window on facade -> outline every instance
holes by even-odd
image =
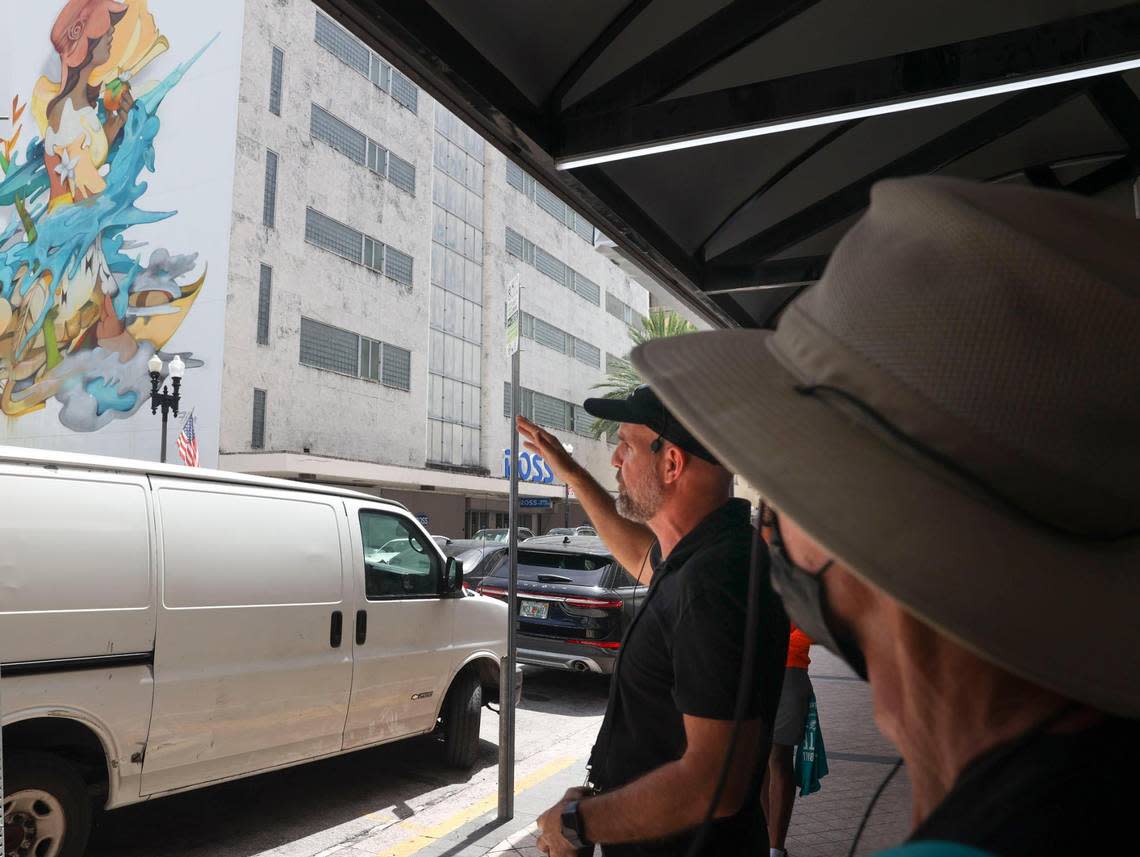
[[[355,263],[364,266],[406,285],[412,285],[414,262],[412,257],[371,237],[363,234],[310,208],[306,213],[306,241]]]
[[[432,195],[433,199],[430,318],[428,418],[428,461],[456,466],[475,466],[481,464],[481,407],[483,212],[483,166],[484,148],[482,139],[440,104],[436,104],[433,146]]]
[[[606,311],[628,325],[633,325],[640,324],[642,317],[629,306],[611,294],[607,293],[606,298]]]
[[[518,165],[508,160],[506,168],[506,176],[508,184],[533,201],[543,210],[590,244],[594,245],[594,228],[552,193],[530,176]]]
[[[365,569],[365,592],[367,600],[383,600],[435,596],[439,594],[442,566],[441,560],[424,535],[408,519],[389,513],[365,510],[359,514]]]
[[[389,387],[405,391],[410,391],[411,352],[405,349],[307,318],[301,317],[300,363],[311,367],[377,382]]]
[[[275,218],[278,169],[278,155],[270,149],[266,151],[266,162],[263,201],[263,225],[270,228],[275,228]]]
[[[369,138],[314,103],[311,109],[311,126],[310,131],[313,138],[322,142],[359,164],[366,165]]]
[[[265,445],[266,423],[266,390],[255,389],[253,399],[252,428],[251,449],[263,449]]]
[[[300,333],[300,362],[305,365],[352,376],[360,375],[359,352],[359,337],[354,333],[302,317]]]
[[[260,274],[256,340],[259,345],[269,345],[270,312],[272,281],[272,269],[263,263],[260,267]]]
[[[272,49],[269,103],[269,111],[275,115],[280,116],[283,86],[284,52],[275,45]]]
[[[357,163],[386,178],[398,188],[414,195],[416,174],[414,165],[397,157],[381,145],[364,134],[314,103],[311,110],[311,123],[310,132],[313,139],[319,140]]]
[[[574,291],[585,299],[596,305],[600,305],[601,290],[597,285],[521,235],[510,227],[506,227],[505,238],[505,247],[509,254],[534,267],[557,283]]]
[[[358,264],[362,264],[362,234],[310,208],[306,214],[306,241]]]
[[[318,10],[316,14],[315,41],[323,48],[382,90],[390,93],[394,100],[414,113],[418,112],[418,87],[409,79],[373,52],[359,40]]]

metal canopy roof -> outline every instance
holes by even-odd
[[[588,218],[630,258],[689,304],[725,325],[767,326],[803,285],[817,279],[836,241],[867,203],[870,186],[883,177],[932,173],[1062,188],[1132,206],[1131,182],[1140,170],[1140,71],[1140,5],[1098,0],[876,0],[490,0],[315,0]],[[689,148],[626,157],[663,144]],[[560,170],[586,158],[619,158]],[[923,99],[946,102],[911,109],[909,103]],[[705,138],[728,135],[740,139],[704,144]]]

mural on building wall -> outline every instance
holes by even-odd
[[[136,228],[177,217],[177,211],[148,211],[146,173],[179,169],[179,164],[162,162],[160,106],[213,42],[199,46],[163,77],[152,74],[153,61],[173,50],[146,0],[69,0],[59,11],[49,34],[29,34],[43,39],[53,73],[40,75],[38,69],[12,69],[36,81],[26,102],[18,95],[0,112],[10,114],[0,134],[0,410],[11,419],[41,411],[51,399],[59,403],[59,422],[74,432],[92,432],[134,414],[149,398],[148,360],[163,349],[186,320],[208,277],[195,248],[154,246],[133,237]],[[183,353],[189,367],[201,367],[203,362]]]

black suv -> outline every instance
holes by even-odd
[[[612,674],[626,629],[644,599],[647,589],[615,560],[600,538],[581,536],[534,537],[519,546],[518,575],[519,618],[518,623],[518,659],[521,663],[562,669]],[[504,554],[478,587],[480,594],[507,600],[508,557]]]

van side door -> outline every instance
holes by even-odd
[[[429,731],[435,727],[436,714],[454,666],[453,625],[456,605],[463,600],[463,594],[441,595],[445,562],[439,549],[415,519],[401,510],[347,501],[352,540],[356,609],[351,617],[346,616],[346,632],[354,646],[354,675],[344,743],[346,749]]]
[[[346,568],[348,539],[343,499],[316,493],[152,477],[159,533],[160,586],[152,725],[143,770],[143,794],[152,794],[272,768],[339,751],[351,684],[352,659],[346,600],[351,585]]]

